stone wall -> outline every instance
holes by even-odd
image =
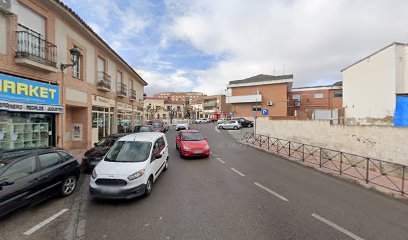
[[[408,128],[377,126],[352,126],[330,125],[330,123],[325,121],[277,120],[270,120],[266,118],[258,118],[256,130],[258,134],[274,137],[326,148],[341,151],[358,155],[401,164],[408,165]]]

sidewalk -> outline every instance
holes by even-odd
[[[256,141],[252,138],[245,141],[241,139],[243,134],[241,131],[228,131],[240,143],[254,147],[294,162],[343,179],[354,182],[366,188],[376,190],[399,199],[408,200],[408,167],[405,168],[405,181],[402,180],[402,170],[390,164],[385,168],[375,160],[368,161],[368,172],[366,168],[367,164],[366,158],[346,154],[343,158],[338,155],[323,150],[321,151],[317,148],[313,149],[308,147],[304,148],[293,146],[291,151],[287,145],[271,142],[268,147],[268,143]],[[243,131],[251,132],[252,129],[243,129]]]
[[[67,150],[67,152],[68,152],[76,158],[79,164],[82,164],[82,159],[84,155],[84,153],[88,150],[86,149],[70,149],[72,150]]]

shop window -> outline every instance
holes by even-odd
[[[118,133],[126,133],[131,132],[131,126],[132,122],[131,121],[131,117],[132,113],[130,112],[119,112],[118,115]]]

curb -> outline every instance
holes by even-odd
[[[280,158],[284,159],[302,166],[304,166],[319,172],[325,173],[326,174],[346,181],[352,183],[356,184],[370,190],[381,193],[381,194],[395,198],[395,199],[403,201],[408,203],[408,196],[404,196],[398,193],[388,191],[379,186],[375,186],[356,179],[352,179],[336,173],[329,170],[327,170],[317,167],[316,166],[307,164],[301,161],[297,161],[292,159],[287,156],[278,154],[259,147],[243,141],[241,140],[236,140],[241,144],[249,146],[255,149],[260,150]]]

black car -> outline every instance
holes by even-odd
[[[90,171],[99,163],[116,141],[120,138],[129,134],[130,133],[123,133],[119,134],[114,134],[104,137],[97,143],[95,143],[94,147],[85,152],[82,163],[82,166],[85,171]]]
[[[132,131],[133,133],[144,132],[154,132],[153,127],[150,125],[135,125],[133,131]]]
[[[232,120],[237,120],[241,125],[243,127],[253,127],[254,125],[254,123],[253,122],[248,120],[244,118],[235,118]]]
[[[62,149],[49,147],[51,148],[43,148],[21,149],[4,151],[0,151],[0,218],[11,212],[21,207],[28,205],[33,205],[43,201],[48,198],[57,194],[64,196],[68,196],[75,190],[80,173],[80,168],[77,159]]]

